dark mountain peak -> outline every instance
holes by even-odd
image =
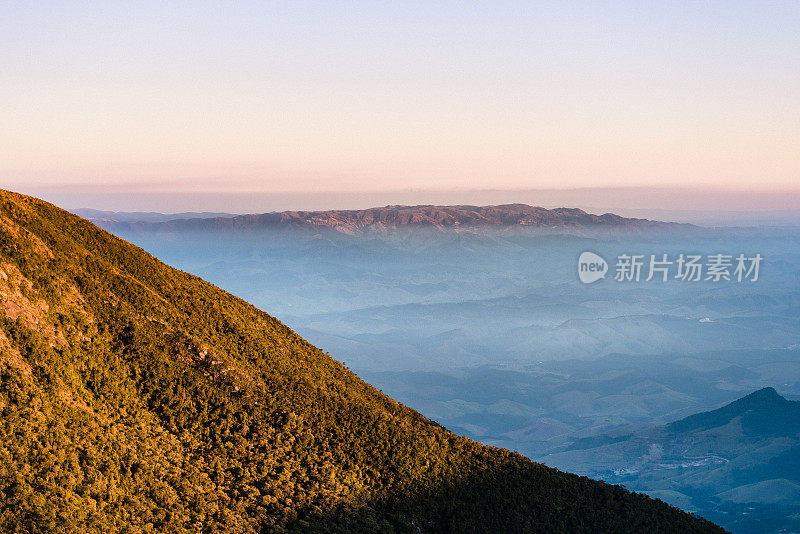
[[[721,408],[710,413],[722,413],[733,416],[740,416],[752,411],[756,411],[765,412],[770,410],[783,408],[792,402],[779,395],[773,387],[765,387],[736,400]]]
[[[765,387],[747,395],[730,404],[745,409],[764,408],[772,406],[778,406],[783,405],[789,401],[783,397],[772,387]]]
[[[720,427],[729,424],[734,418],[742,418],[743,431],[747,434],[786,435],[794,435],[800,428],[800,402],[790,401],[781,396],[773,387],[765,387],[732,402],[718,409],[693,415],[670,424],[666,427],[673,432],[686,432],[696,430],[703,430]]]

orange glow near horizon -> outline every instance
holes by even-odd
[[[800,191],[800,11],[794,3],[748,7],[719,4],[640,8],[624,3],[600,8],[540,10],[520,3],[467,7],[446,2],[441,7],[416,6],[424,13],[359,7],[350,17],[331,9],[265,7],[252,2],[220,11],[206,7],[189,17],[181,8],[145,3],[140,8],[117,6],[86,14],[81,7],[1,7],[0,31],[8,36],[10,52],[0,60],[6,83],[0,90],[4,128],[0,129],[0,184],[4,187],[111,186],[193,191],[373,191],[403,189],[539,189],[599,187],[701,187],[724,190]]]

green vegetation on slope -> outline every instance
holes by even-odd
[[[195,277],[168,267],[143,251],[54,206],[32,198],[0,191],[0,496],[0,530],[30,532],[217,532],[718,532],[714,525],[622,488],[559,472],[508,451],[484,446],[458,436],[382,394],[269,315]]]

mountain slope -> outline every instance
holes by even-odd
[[[527,532],[719,532],[716,526],[621,488],[558,472],[513,453],[484,446],[458,436],[380,393],[269,315],[195,277],[168,267],[147,253],[54,206],[29,197],[0,191],[0,512],[2,531],[143,532]]]

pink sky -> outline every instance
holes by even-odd
[[[88,207],[112,211],[157,211],[171,213],[186,211],[210,211],[234,213],[256,213],[287,210],[359,209],[392,204],[439,204],[443,205],[462,204],[483,205],[513,203],[524,203],[546,207],[579,207],[593,213],[613,212],[637,217],[664,218],[664,212],[691,211],[759,212],[774,211],[793,211],[792,219],[800,221],[800,192],[792,190],[739,190],[662,187],[543,189],[407,189],[360,191],[319,191],[269,192],[259,191],[218,193],[177,191],[153,192],[148,187],[90,186],[29,188],[23,191],[69,209]]]
[[[796,202],[800,179],[800,3],[684,2],[646,5],[628,2],[542,7],[527,2],[355,3],[339,8],[312,3],[167,4],[162,2],[106,3],[103,8],[67,1],[56,3],[7,3],[0,7],[1,71],[0,187],[29,192],[68,189],[90,193],[262,193],[352,194],[409,191],[455,191],[453,202],[474,190],[538,190],[629,187],[699,189],[679,201],[714,205],[726,198],[779,208]],[[581,204],[616,205],[600,197]],[[580,195],[566,194],[558,198],[577,203]]]

